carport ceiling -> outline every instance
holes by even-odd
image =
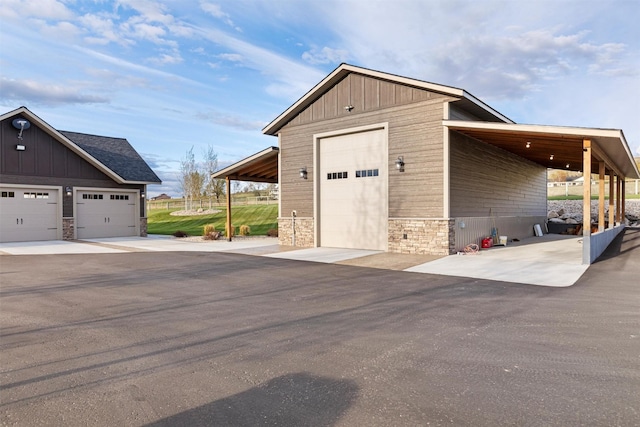
[[[583,140],[588,139],[597,147],[594,151],[593,162],[603,160],[607,162],[607,171],[614,170],[616,174],[635,179],[640,178],[635,162],[621,130],[564,127],[464,121],[446,120],[442,123],[450,129],[461,133],[475,139],[495,146],[548,168],[576,171],[582,171],[583,165]]]
[[[276,147],[270,147],[266,149],[212,174],[212,178],[217,179],[225,179],[254,182],[273,183],[278,183],[278,157],[279,149]]]

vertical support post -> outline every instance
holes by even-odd
[[[226,205],[227,210],[226,225],[227,239],[230,243],[232,240],[232,231],[231,226],[232,222],[231,201],[231,188],[230,181],[231,181],[229,176],[225,177],[226,182],[226,186],[227,194],[226,201],[227,207]]]
[[[621,224],[622,220],[621,215],[621,177],[617,175],[616,186],[616,222],[617,224]]]
[[[599,186],[598,209],[598,231],[600,232],[604,231],[605,227],[605,162],[600,160],[599,165]]]
[[[626,217],[625,206],[626,202],[625,185],[625,180],[622,176],[621,187],[621,224],[625,224]]]
[[[592,171],[591,164],[591,140],[585,139],[583,141],[583,177],[584,181],[583,186],[583,255],[582,264],[591,265],[591,252],[590,248],[591,226],[591,175]]]
[[[615,199],[615,188],[614,190],[615,179],[614,172],[611,170],[609,174],[609,213],[608,217],[609,227],[607,228],[614,228],[615,224],[615,207],[614,203]]]

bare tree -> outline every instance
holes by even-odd
[[[204,182],[204,174],[199,171],[195,160],[195,156],[193,152],[193,147],[186,152],[185,158],[182,159],[180,165],[180,175],[179,180],[185,201],[185,210],[189,210],[193,209],[193,199],[201,195]]]
[[[204,156],[203,169],[203,173],[205,176],[205,194],[210,198],[215,197],[217,202],[220,202],[220,197],[225,194],[225,181],[221,179],[212,179],[211,175],[218,170],[218,157],[212,146],[208,146],[206,150],[203,151]]]

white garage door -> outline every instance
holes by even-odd
[[[320,160],[320,205],[319,214],[320,246],[377,250],[386,250],[388,239],[388,153],[385,130],[375,130],[359,133],[322,138],[319,142]]]
[[[0,186],[0,242],[35,241],[55,240],[61,238],[61,207],[59,203],[59,189],[3,187]]]
[[[137,193],[133,192],[98,190],[79,190],[76,195],[76,226],[78,239],[133,236],[137,235],[137,228],[136,201]]]

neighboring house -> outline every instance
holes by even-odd
[[[21,107],[0,116],[0,177],[1,205],[0,242],[95,238],[125,236],[146,236],[147,222],[144,199],[147,185],[162,182],[126,139],[92,135],[56,130],[25,107]]]
[[[151,198],[149,200],[155,201],[158,200],[166,200],[171,199],[171,197],[164,193],[163,193],[159,195]]]
[[[622,132],[617,130],[529,125],[519,125],[464,90],[348,65],[342,64],[263,129],[263,134],[278,136],[278,147],[268,149],[214,174],[214,178],[250,180],[254,177],[278,183],[280,192],[279,237],[281,244],[308,247],[320,246],[377,250],[390,252],[446,255],[455,253],[495,231],[512,239],[533,236],[535,223],[543,225],[546,219],[547,167],[608,174],[619,183],[624,177],[637,178],[639,173]],[[618,227],[597,242],[598,249],[619,231]],[[584,260],[591,262],[590,239],[585,239]],[[608,224],[620,224],[619,216]]]

